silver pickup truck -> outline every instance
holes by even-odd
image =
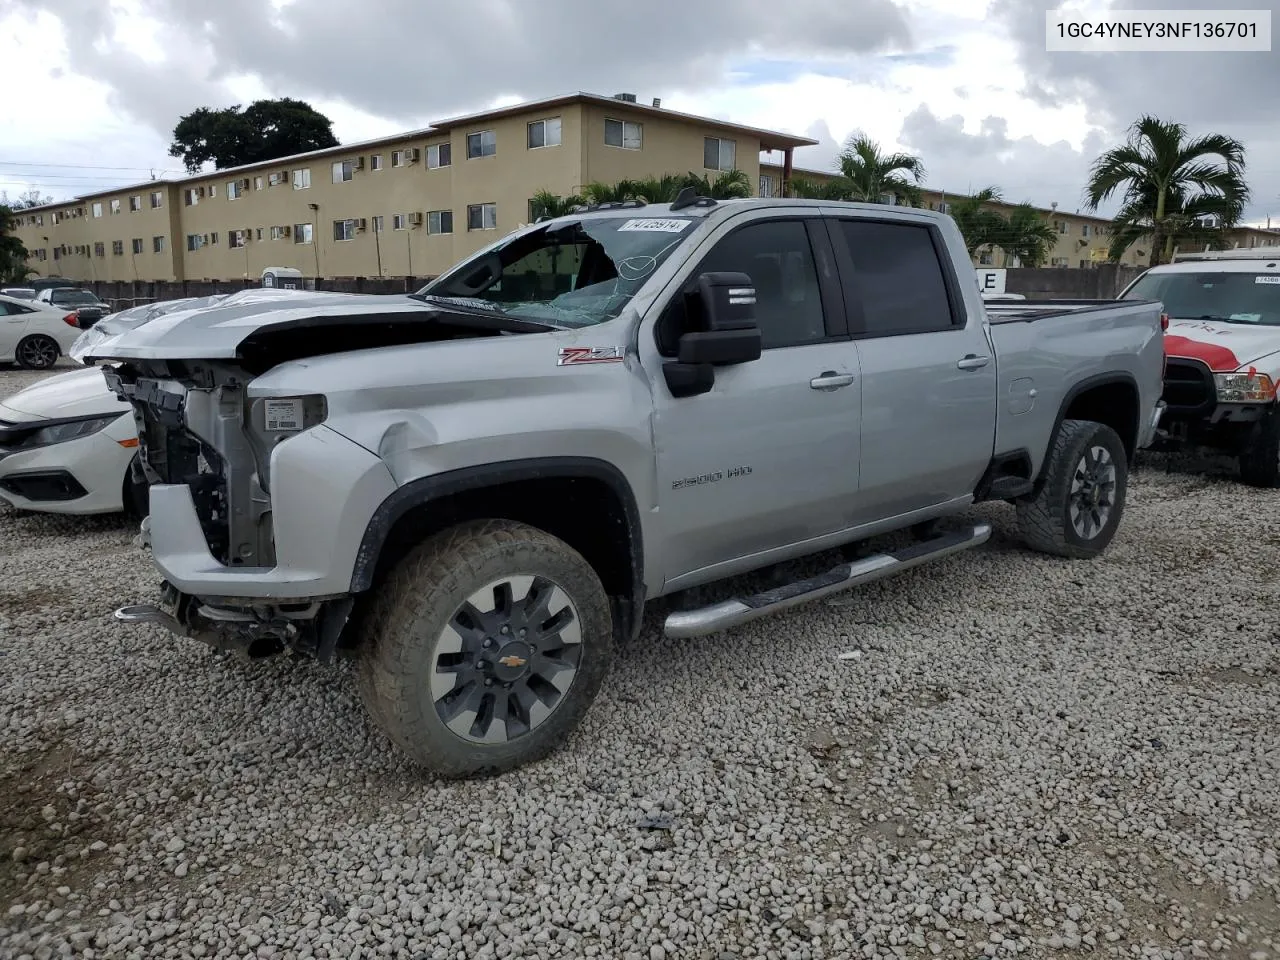
[[[670,205],[607,204],[520,229],[467,259],[411,297],[320,294],[175,312],[93,345],[111,387],[134,406],[150,493],[149,544],[163,579],[161,604],[124,607],[116,615],[257,656],[287,651],[327,659],[344,650],[359,656],[362,694],[374,719],[413,760],[447,777],[504,770],[547,754],[581,721],[607,672],[615,642],[638,634],[647,601],[840,546],[846,559],[819,577],[708,605],[668,604],[667,634],[700,636],[984,543],[990,526],[944,519],[983,499],[1011,501],[1031,548],[1074,559],[1098,555],[1117,533],[1133,453],[1151,441],[1159,416],[1163,355],[1158,302],[1015,304],[985,310],[961,236],[950,218],[919,209],[795,200],[714,201],[686,194]],[[910,529],[895,548],[867,553],[868,539]]]

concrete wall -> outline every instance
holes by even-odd
[[[1006,292],[1025,295],[1028,299],[1111,299],[1143,272],[1144,268],[1119,264],[1102,264],[1085,269],[1073,268],[1009,268],[1006,275]]]

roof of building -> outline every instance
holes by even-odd
[[[154,189],[157,184],[177,185],[190,182],[224,178],[239,173],[287,165],[320,157],[340,155],[407,140],[438,136],[458,127],[576,103],[589,103],[612,106],[622,111],[694,123],[710,128],[756,135],[760,140],[761,149],[770,151],[817,144],[817,140],[662,108],[607,96],[579,91],[441,120],[427,127],[321,149],[233,167],[201,172],[178,178],[154,180],[81,194],[69,199],[26,209],[22,213],[39,212],[80,205],[84,201],[146,188]]]

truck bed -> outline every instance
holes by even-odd
[[[1034,301],[990,301],[984,304],[990,323],[997,324],[1016,322],[1028,322],[1055,317],[1102,311],[1139,304],[1152,305],[1157,301],[1137,300],[1118,301],[1111,299],[1051,299]]]

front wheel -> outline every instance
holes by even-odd
[[[1072,558],[1092,558],[1106,549],[1116,533],[1123,513],[1127,486],[1128,458],[1122,440],[1111,427],[1092,421],[1064,420],[1049,452],[1043,473],[1044,477],[1038,494],[1015,502],[1018,522],[1024,540],[1032,549],[1049,554]]]
[[[409,554],[381,585],[368,615],[360,666],[360,690],[369,714],[399,748],[424,768],[447,778],[496,773],[540,759],[552,751],[577,727],[596,695],[612,659],[613,629],[608,599],[595,571],[575,549],[544,531],[517,522],[490,520],[462,524],[432,537]]]
[[[15,358],[19,366],[26,369],[43,370],[51,368],[56,362],[59,356],[60,352],[57,342],[47,335],[37,334],[25,338],[18,343],[15,352]]]

